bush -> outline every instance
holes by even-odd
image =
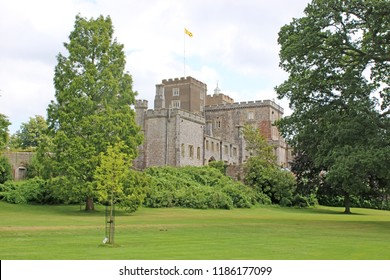
[[[296,188],[296,181],[294,176],[289,171],[283,170],[274,165],[255,157],[248,159],[245,168],[245,183],[260,193],[264,193],[266,195],[270,198],[272,203],[279,204],[286,206],[290,204],[293,198],[293,194]]]
[[[5,201],[9,203],[20,204],[36,203],[39,204],[53,204],[62,202],[53,197],[47,185],[46,181],[39,178],[32,179],[23,181],[9,181],[4,184],[0,185],[0,199]]]
[[[151,167],[144,172],[152,178],[149,185],[148,192],[144,202],[144,206],[157,208],[160,207],[182,207],[200,209],[214,208],[219,209],[246,208],[252,207],[255,204],[262,201],[254,190],[222,174],[219,169],[207,166],[201,167],[187,167],[178,168],[174,167]]]

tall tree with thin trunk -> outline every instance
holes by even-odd
[[[63,43],[68,53],[64,55],[60,53],[57,57],[54,80],[56,100],[51,102],[48,108],[48,123],[50,132],[54,138],[51,156],[51,171],[52,183],[55,187],[55,192],[64,199],[71,201],[85,201],[87,211],[94,208],[93,199],[97,197],[96,185],[94,181],[94,173],[99,162],[99,155],[107,150],[107,147],[119,141],[123,141],[125,145],[124,152],[133,158],[137,155],[137,147],[142,143],[142,136],[135,122],[135,114],[130,106],[135,103],[136,92],[132,91],[132,78],[125,70],[125,62],[124,46],[116,41],[113,37],[114,31],[111,18],[101,16],[95,19],[88,20],[78,15],[75,22],[74,29],[70,34],[68,43]]]

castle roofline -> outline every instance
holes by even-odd
[[[199,85],[206,86],[207,86],[206,84],[190,76],[186,76],[188,77],[173,78],[165,79],[162,80],[162,84],[165,85],[175,84],[182,83],[189,83],[191,82]]]
[[[205,110],[207,111],[224,110],[229,110],[243,108],[247,108],[260,107],[269,106],[274,108],[282,113],[284,113],[284,109],[273,101],[271,100],[266,100],[260,101],[262,100],[259,100],[255,101],[250,101],[236,102],[232,104],[225,104],[211,105],[205,106]]]

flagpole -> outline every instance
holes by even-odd
[[[186,61],[185,57],[186,53],[185,54],[186,44],[185,45],[186,37],[186,33],[184,32],[184,54],[183,60],[184,64],[184,79],[186,76]]]

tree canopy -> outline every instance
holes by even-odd
[[[35,150],[41,143],[46,135],[47,131],[47,123],[44,117],[38,115],[34,117],[30,117],[29,121],[25,123],[22,123],[21,128],[11,138],[12,142],[12,146],[16,148],[29,149]]]
[[[351,1],[333,0],[314,0],[306,8],[304,17],[296,19],[281,28],[278,41],[281,47],[280,54],[280,67],[289,73],[288,79],[276,88],[279,98],[289,98],[293,114],[279,122],[279,129],[302,158],[307,158],[312,164],[311,169],[324,171],[326,182],[338,189],[340,194],[345,196],[346,212],[350,212],[349,205],[349,195],[359,193],[373,187],[378,187],[384,190],[389,189],[390,151],[390,26],[390,2],[386,0],[355,0]]]
[[[135,124],[135,114],[130,106],[135,103],[136,92],[132,90],[132,77],[125,70],[125,55],[123,50],[124,46],[118,43],[113,37],[114,31],[111,18],[101,16],[95,19],[88,20],[78,15],[75,22],[74,29],[70,34],[68,43],[63,43],[69,54],[65,55],[60,53],[57,57],[58,62],[55,68],[54,82],[56,100],[51,102],[48,108],[48,122],[49,130],[53,137],[51,177],[57,178],[52,182],[58,185],[58,194],[71,201],[78,201],[85,200],[87,209],[93,209],[93,200],[97,195],[94,180],[94,173],[99,162],[99,156],[106,151],[107,147],[119,141],[123,141],[124,145],[122,150],[133,159],[137,154],[137,147],[143,142],[139,127]]]

